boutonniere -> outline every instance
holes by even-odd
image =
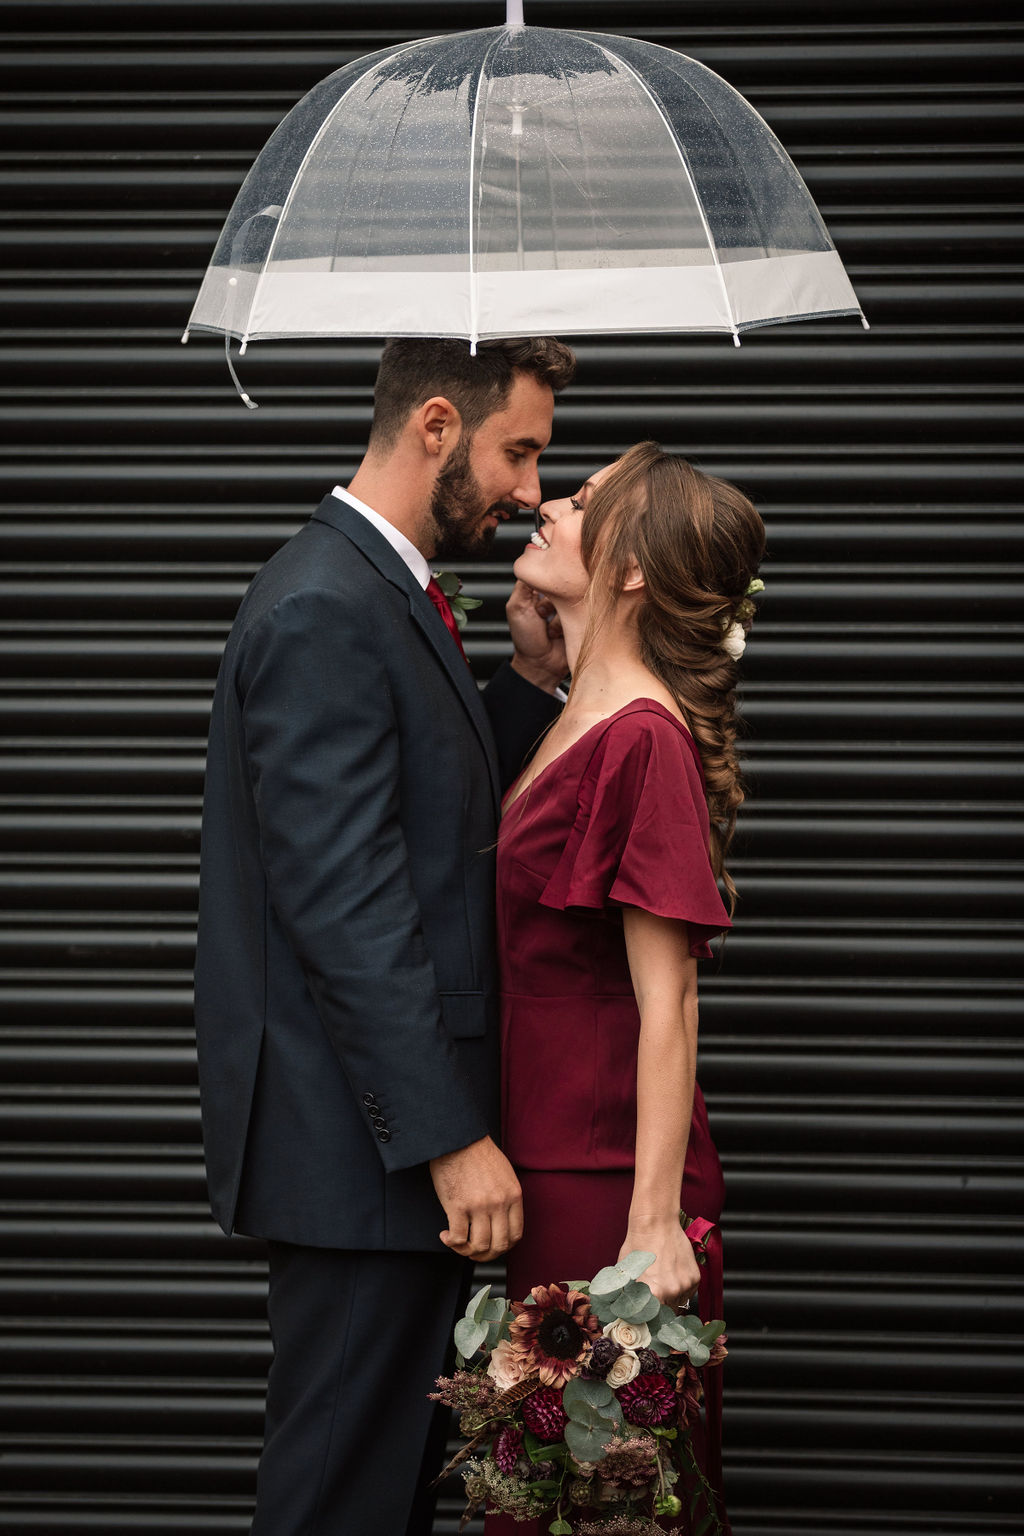
[[[468,613],[482,605],[482,600],[462,595],[462,581],[453,571],[436,571],[432,573],[449,604],[459,630],[465,629],[468,619]]]

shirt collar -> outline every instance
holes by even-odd
[[[340,486],[335,486],[332,495],[346,503],[363,516],[388,542],[407,566],[421,587],[425,590],[431,577],[431,569],[425,557],[403,533],[385,518]]]

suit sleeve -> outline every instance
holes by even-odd
[[[482,695],[489,717],[497,749],[501,787],[503,791],[514,782],[531,756],[543,734],[558,716],[563,706],[561,701],[521,677],[506,660],[499,668],[485,688]]]
[[[306,591],[283,599],[245,638],[237,675],[246,750],[270,901],[300,962],[315,1005],[357,1101],[372,1093],[387,1121],[390,1140],[374,1142],[388,1171],[415,1165],[481,1138],[488,1130],[441,1020],[434,969],[425,945],[399,813],[398,727],[378,636],[334,592]]]

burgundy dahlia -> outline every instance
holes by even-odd
[[[562,1395],[559,1389],[542,1385],[522,1402],[522,1414],[525,1425],[542,1441],[551,1442],[561,1439],[568,1418],[562,1406]]]
[[[671,1419],[676,1409],[676,1399],[673,1387],[664,1375],[659,1372],[647,1372],[639,1375],[631,1382],[618,1389],[617,1395],[624,1417],[630,1422],[639,1426],[661,1425]]]
[[[510,1474],[514,1471],[523,1447],[523,1433],[517,1426],[506,1425],[501,1429],[494,1442],[494,1460],[503,1473]]]

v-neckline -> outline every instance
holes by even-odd
[[[541,779],[594,733],[625,714],[642,708],[655,711],[673,724],[688,742],[699,765],[699,754],[691,732],[665,705],[654,699],[643,696],[629,702],[618,710],[596,722],[579,736],[533,776],[523,788],[512,794],[519,782],[517,778],[502,805],[502,820],[511,811],[512,807],[528,794]]]

